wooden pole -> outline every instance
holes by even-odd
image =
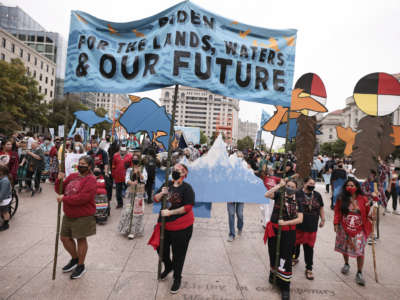
[[[277,271],[278,269],[280,253],[280,242],[281,240],[282,226],[280,225],[279,224],[276,242],[276,252],[274,270],[274,276],[273,280],[275,286],[276,283]],[[283,175],[282,180],[286,177],[287,151],[289,137],[290,121],[290,108],[287,113],[288,113],[288,118],[286,130],[285,151],[285,156],[283,164]],[[282,218],[284,201],[285,195],[285,187],[280,188],[280,205],[278,221]]]
[[[170,125],[169,139],[168,148],[168,152],[167,165],[165,175],[165,186],[168,187],[169,173],[171,165],[172,151],[172,144],[174,137],[174,128],[176,108],[179,86],[177,83],[175,87],[173,103],[172,114]],[[161,278],[161,268],[163,257],[164,246],[165,224],[165,217],[161,216],[161,222],[160,245],[159,251],[158,272],[158,280],[162,279]],[[162,208],[160,209],[165,209],[167,205],[167,199],[165,195],[162,199]]]
[[[272,142],[270,147],[269,151],[272,155],[272,148],[274,144],[275,136],[272,132],[271,133],[273,136]]]
[[[56,229],[55,248],[53,264],[53,267],[52,280],[56,280],[56,272],[58,253],[58,247],[60,231],[61,212],[62,204],[61,202],[58,203],[57,214],[57,225]],[[68,115],[69,111],[68,107],[69,103],[69,94],[67,94],[67,101],[65,118],[64,133],[64,137],[62,147],[61,162],[59,168],[59,172],[61,172],[65,173],[65,152],[67,135],[67,131]],[[59,183],[59,194],[63,194],[63,179],[61,179]]]

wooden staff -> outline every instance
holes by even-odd
[[[176,108],[179,86],[177,83],[175,87],[173,103],[172,114],[170,125],[169,141],[168,146],[168,152],[167,165],[165,175],[165,187],[168,187],[169,171],[170,171],[172,154],[172,144],[174,137],[174,128]],[[158,275],[157,277],[159,281],[161,278],[161,266],[163,258],[164,245],[165,225],[165,217],[161,215],[161,224],[160,243],[159,252],[158,271]],[[163,195],[162,200],[162,208],[160,209],[165,209],[167,205],[167,197]]]
[[[269,151],[272,155],[272,148],[274,144],[275,136],[272,132],[271,130],[271,133],[273,136],[272,142],[270,147]]]
[[[376,263],[375,243],[374,236],[375,218],[373,218],[372,223],[372,239],[373,239],[372,243],[371,247],[372,245],[373,264],[374,270],[375,280],[378,284],[378,279]],[[373,201],[373,212],[372,217],[376,216],[377,212],[378,212],[379,206],[377,201]],[[374,190],[375,192],[378,191],[377,187],[377,183],[374,183]]]
[[[57,216],[57,226],[56,230],[55,247],[53,266],[52,280],[56,280],[56,272],[58,253],[58,249],[60,230],[61,213],[62,203],[60,202],[58,203]],[[64,130],[64,137],[62,147],[61,162],[59,168],[59,172],[65,173],[65,153],[67,134],[67,126],[69,109],[68,108],[69,103],[67,103],[66,107],[65,121]],[[59,194],[63,194],[63,179],[59,179]],[[69,94],[67,94],[67,102],[69,101]]]
[[[280,243],[281,239],[282,227],[281,225],[278,225],[278,230],[276,242],[276,252],[274,270],[274,274],[273,279],[274,285],[276,284],[276,280],[279,262],[280,252]],[[286,177],[287,151],[289,137],[290,119],[290,108],[287,113],[288,113],[288,118],[286,130],[285,151],[285,156],[283,164],[283,171],[284,171],[282,179]],[[284,202],[285,192],[285,187],[281,187],[283,188],[280,188],[280,205],[278,221],[282,218]]]

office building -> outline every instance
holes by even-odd
[[[257,132],[259,128],[259,124],[252,122],[247,121],[243,121],[239,119],[239,128],[238,139],[243,139],[244,137],[249,136],[255,143],[256,139]]]
[[[32,76],[38,83],[38,87],[39,93],[43,94],[45,102],[49,102],[54,98],[55,86],[55,74],[56,64],[52,61],[25,44],[3,29],[0,29],[0,59],[9,62],[13,59],[17,58],[21,60],[26,68],[27,75]]]
[[[123,94],[98,93],[97,93],[93,93],[95,96],[95,103],[96,108],[103,107],[106,111],[107,109],[107,114],[110,119],[113,120],[116,111],[120,111],[124,108],[128,106],[130,103],[129,97],[127,95]]]

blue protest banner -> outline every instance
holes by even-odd
[[[116,23],[98,19],[84,12],[72,10],[71,17],[64,92],[86,92],[129,93],[150,90],[178,84],[210,90],[211,92],[244,100],[268,104],[290,106],[295,60],[295,49],[297,29],[277,30],[251,26],[221,17],[201,8],[189,1],[184,1],[154,16],[128,23]]]

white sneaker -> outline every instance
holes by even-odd
[[[393,214],[398,215],[400,215],[400,210],[395,210],[394,209]]]
[[[133,235],[132,233],[128,235],[128,239],[134,239],[135,238],[134,233]]]
[[[233,242],[234,238],[234,237],[230,235],[227,240],[229,242]]]

